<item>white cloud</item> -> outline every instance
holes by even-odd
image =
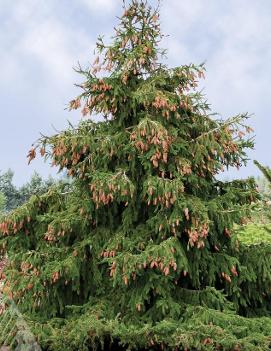
[[[73,31],[67,28],[53,18],[51,18],[35,26],[36,29],[27,33],[22,40],[19,47],[20,47],[21,51],[31,56],[31,59],[35,59],[39,61],[43,68],[49,75],[48,79],[57,80],[62,84],[66,84],[70,79],[72,75],[72,67],[76,62],[77,59],[88,56],[89,42],[82,34],[78,35],[78,33],[74,34]]]
[[[90,42],[90,37],[78,26],[77,30],[68,26],[67,22],[62,21],[54,10],[54,5],[34,0],[27,0],[23,2],[16,1],[16,5],[5,6],[10,18],[5,24],[5,29],[1,36],[1,46],[6,48],[0,59],[0,66],[5,68],[2,75],[7,81],[8,84],[14,84],[14,80],[18,79],[22,74],[31,74],[31,66],[35,63],[39,68],[45,80],[50,80],[56,84],[60,83],[63,86],[70,83],[73,73],[72,67],[76,65],[79,60],[86,61],[94,46],[94,42]]]
[[[255,103],[260,103],[261,96],[263,90],[269,90],[269,83],[265,76],[270,72],[269,64],[271,56],[271,25],[270,18],[271,6],[268,1],[257,2],[241,0],[237,1],[219,2],[212,0],[205,2],[200,0],[182,1],[174,0],[170,4],[164,2],[162,8],[162,21],[165,31],[171,35],[166,42],[169,49],[168,57],[176,65],[178,60],[184,64],[184,60],[199,63],[207,59],[207,87],[213,98],[222,104],[222,109],[226,108],[225,96],[234,98],[233,109],[242,99],[244,106],[247,102],[251,105],[252,95]]]
[[[212,92],[217,100],[225,107],[225,103],[222,102],[225,96],[232,97],[232,105],[236,107],[242,105],[248,108],[254,108],[261,104],[262,92],[269,90],[269,83],[266,79],[267,72],[271,73],[269,66],[271,55],[271,39],[270,35],[271,31],[271,24],[268,18],[268,14],[264,13],[256,6],[246,6],[246,8],[235,6],[235,10],[225,16],[224,24],[220,23],[221,33],[221,44],[219,50],[214,50],[209,62],[212,84],[209,86],[213,87]]]
[[[98,11],[100,16],[101,13],[107,13],[113,10],[122,3],[120,2],[122,1],[112,0],[81,0],[83,5],[85,5],[88,10],[89,10],[91,14]]]

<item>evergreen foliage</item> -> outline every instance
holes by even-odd
[[[3,195],[5,197],[5,201],[3,209],[6,213],[20,206],[24,203],[29,200],[32,195],[40,195],[47,192],[50,187],[56,182],[50,177],[46,180],[42,179],[42,178],[36,171],[32,176],[29,182],[20,187],[19,188],[15,186],[13,181],[14,173],[10,168],[9,170],[0,174],[0,191]]]
[[[4,195],[6,200],[5,203],[5,210],[8,211],[15,208],[20,204],[19,199],[19,195],[17,190],[12,181],[13,179],[14,174],[9,168],[9,170],[5,172],[0,175],[0,192]]]
[[[270,185],[266,178],[263,176],[259,176],[256,178],[256,182],[258,186],[259,190],[259,191],[263,196],[268,197],[271,201],[271,192]]]
[[[246,225],[239,227],[235,234],[236,235],[238,240],[245,246],[265,244],[271,244],[271,234],[270,236],[271,229],[271,225],[269,224],[250,223]]]
[[[271,186],[271,169],[269,167],[265,167],[261,165],[258,161],[254,161],[254,162],[261,171]]]
[[[5,291],[10,293],[34,331],[44,350],[87,350],[92,349],[141,350],[269,350],[271,345],[271,320],[266,317],[249,318],[245,316],[269,314],[270,281],[267,256],[255,263],[232,235],[234,226],[251,214],[251,207],[258,197],[253,179],[222,182],[215,177],[225,168],[232,166],[239,168],[246,162],[246,148],[253,148],[253,141],[244,135],[252,130],[246,126],[247,113],[225,120],[216,119],[201,93],[197,91],[198,79],[204,77],[204,65],[191,65],[169,68],[159,62],[159,55],[164,53],[158,47],[161,38],[158,9],[152,9],[143,1],[132,0],[122,16],[111,45],[106,45],[100,37],[97,44],[98,55],[90,69],[77,69],[85,81],[80,86],[83,92],[69,104],[71,109],[81,108],[84,116],[101,113],[105,120],[97,123],[89,119],[54,136],[41,138],[39,142],[29,153],[29,161],[35,158],[37,151],[75,180],[69,186],[62,184],[51,188],[46,194],[33,196],[28,202],[4,218],[0,226],[0,244],[2,251],[8,251],[9,262],[5,270]],[[264,266],[264,275],[258,275]]]
[[[261,221],[265,223],[270,223],[271,219],[271,189],[271,170],[269,167],[265,167],[258,162],[259,161],[254,161],[254,162],[258,168],[259,168],[263,175],[265,182],[261,181],[258,185],[259,190],[261,195],[261,208],[260,213]],[[264,184],[264,188],[260,187]]]
[[[6,202],[6,199],[3,193],[1,191],[0,194],[0,213],[4,210]]]

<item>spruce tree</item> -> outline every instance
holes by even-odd
[[[271,190],[271,169],[268,167],[266,167],[261,164],[257,161],[255,159],[254,163],[259,169],[262,173],[263,175],[263,179],[265,182],[265,188],[259,190],[261,194],[262,205],[261,208],[262,217],[264,218],[266,222],[270,223],[271,217],[270,211],[271,207],[270,208],[271,202],[271,198],[270,194]],[[257,186],[260,188],[261,183]]]
[[[271,185],[271,169],[268,167],[266,167],[262,165],[257,161],[254,161],[255,165],[257,166],[264,176],[267,181],[268,181],[269,185],[270,188]]]
[[[162,38],[159,22],[159,9],[153,9],[143,0],[132,0],[125,9],[110,45],[106,45],[101,36],[97,43],[97,57],[89,69],[78,68],[78,72],[84,77],[81,94],[69,103],[70,109],[81,109],[84,119],[77,127],[71,126],[61,133],[48,137],[42,137],[29,153],[29,162],[39,153],[74,179],[71,184],[52,187],[48,193],[33,197],[24,205],[3,219],[0,226],[2,251],[8,251],[9,261],[5,270],[5,291],[12,296],[37,336],[44,350],[88,350],[92,349],[139,350],[267,350],[270,345],[271,321],[267,318],[246,319],[246,307],[260,306],[270,290],[270,285],[260,288],[254,299],[246,283],[254,280],[251,271],[242,265],[238,257],[238,243],[231,237],[234,225],[250,215],[250,207],[258,198],[253,179],[223,182],[216,177],[225,168],[242,166],[246,161],[246,148],[253,148],[253,141],[244,135],[252,130],[246,126],[247,113],[225,120],[219,119],[213,114],[203,95],[197,90],[198,80],[204,77],[204,65],[186,65],[170,68],[160,62],[164,51],[158,48]],[[95,122],[94,114],[103,114],[104,121]]]
[[[2,212],[5,207],[6,199],[3,193],[1,191],[0,194],[0,213]]]

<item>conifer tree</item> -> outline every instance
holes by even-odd
[[[260,170],[268,182],[269,182],[269,183],[271,187],[271,169],[269,167],[265,167],[258,162],[259,161],[254,161],[254,162],[256,165]]]
[[[261,164],[257,161],[255,159],[254,163],[259,169],[262,173],[264,178],[262,178],[266,181],[266,185],[264,190],[262,190],[262,208],[261,210],[265,219],[267,219],[268,222],[270,222],[271,218],[270,210],[270,206],[271,202],[270,203],[271,179],[271,169],[268,167],[266,167]]]
[[[5,206],[6,200],[4,195],[1,191],[0,194],[0,212],[2,212]]]
[[[9,261],[5,270],[5,288],[19,306],[45,350],[133,349],[168,350],[267,350],[270,345],[271,321],[267,318],[246,319],[246,307],[260,306],[267,301],[270,285],[259,287],[254,298],[246,282],[251,282],[253,273],[241,264],[238,258],[238,246],[231,236],[234,224],[249,216],[251,204],[258,198],[253,179],[222,182],[215,177],[225,168],[242,166],[246,161],[246,148],[253,148],[253,141],[244,135],[252,131],[246,124],[247,114],[241,114],[226,120],[216,119],[203,95],[197,89],[198,80],[204,77],[205,67],[192,64],[170,68],[160,62],[164,52],[158,48],[162,38],[159,22],[159,9],[153,9],[143,0],[132,0],[125,8],[111,44],[105,44],[101,36],[97,43],[97,57],[89,69],[77,69],[84,79],[80,95],[70,102],[70,110],[81,109],[84,119],[80,124],[50,137],[42,137],[29,154],[29,162],[39,153],[61,170],[65,169],[73,181],[70,185],[53,186],[47,194],[32,197],[27,203],[3,219],[0,226],[2,251],[8,251]],[[103,122],[95,122],[94,114],[103,114]]]

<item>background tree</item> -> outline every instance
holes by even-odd
[[[258,187],[261,197],[261,205],[259,211],[255,214],[254,218],[254,222],[260,221],[264,223],[270,223],[271,217],[270,212],[271,206],[271,171],[269,167],[265,167],[258,162],[259,161],[254,161],[254,162],[258,168],[259,168],[263,175],[262,177],[258,177],[257,181]]]
[[[5,210],[8,211],[17,207],[21,204],[20,202],[20,198],[19,193],[14,184],[13,183],[13,179],[14,173],[13,171],[9,169],[9,170],[1,174],[0,175],[0,192],[4,195],[6,199]]]
[[[42,195],[42,194],[47,192],[52,185],[55,184],[56,181],[51,177],[45,180],[36,172],[35,171],[29,182],[28,182],[21,187],[19,189],[19,195],[21,204],[22,204],[28,200],[33,195]]]
[[[265,197],[271,199],[271,194],[270,185],[267,179],[263,176],[259,176],[256,178],[256,182],[258,186],[259,190],[260,193]]]
[[[4,210],[6,202],[6,199],[3,193],[0,192],[0,213]]]
[[[0,192],[4,195],[5,199],[5,205],[3,209],[6,213],[20,206],[24,203],[29,200],[32,195],[40,195],[48,191],[48,189],[56,182],[51,176],[45,181],[36,171],[32,176],[29,182],[20,187],[16,187],[13,181],[14,173],[11,169],[1,174],[0,175]]]
[[[259,168],[263,175],[265,180],[266,180],[267,184],[265,182],[265,187],[266,191],[269,195],[270,191],[271,183],[271,169],[269,167],[265,167],[258,162],[259,161],[254,161],[254,162],[258,168]]]
[[[90,69],[77,69],[86,79],[81,85],[82,93],[69,104],[71,109],[81,108],[84,116],[97,113],[104,115],[104,121],[96,123],[89,119],[54,136],[42,138],[28,154],[30,162],[38,151],[74,179],[68,189],[63,186],[53,187],[44,195],[32,197],[26,204],[6,217],[0,225],[2,250],[8,250],[10,260],[6,268],[6,290],[10,292],[31,325],[45,350],[84,350],[103,347],[107,349],[224,350],[266,350],[270,347],[271,319],[245,318],[245,314],[261,315],[270,311],[270,279],[261,285],[252,265],[240,263],[238,244],[231,236],[234,225],[250,215],[250,207],[258,197],[253,179],[224,182],[216,180],[216,175],[226,167],[239,167],[247,161],[245,149],[253,146],[253,142],[244,135],[251,130],[245,123],[248,115],[238,115],[225,121],[215,118],[203,96],[196,90],[199,78],[204,77],[204,67],[191,64],[174,68],[160,64],[158,60],[163,51],[158,48],[161,37],[158,11],[147,6],[146,2],[133,0],[124,11],[111,44],[106,45],[100,37],[97,44],[98,55]]]

